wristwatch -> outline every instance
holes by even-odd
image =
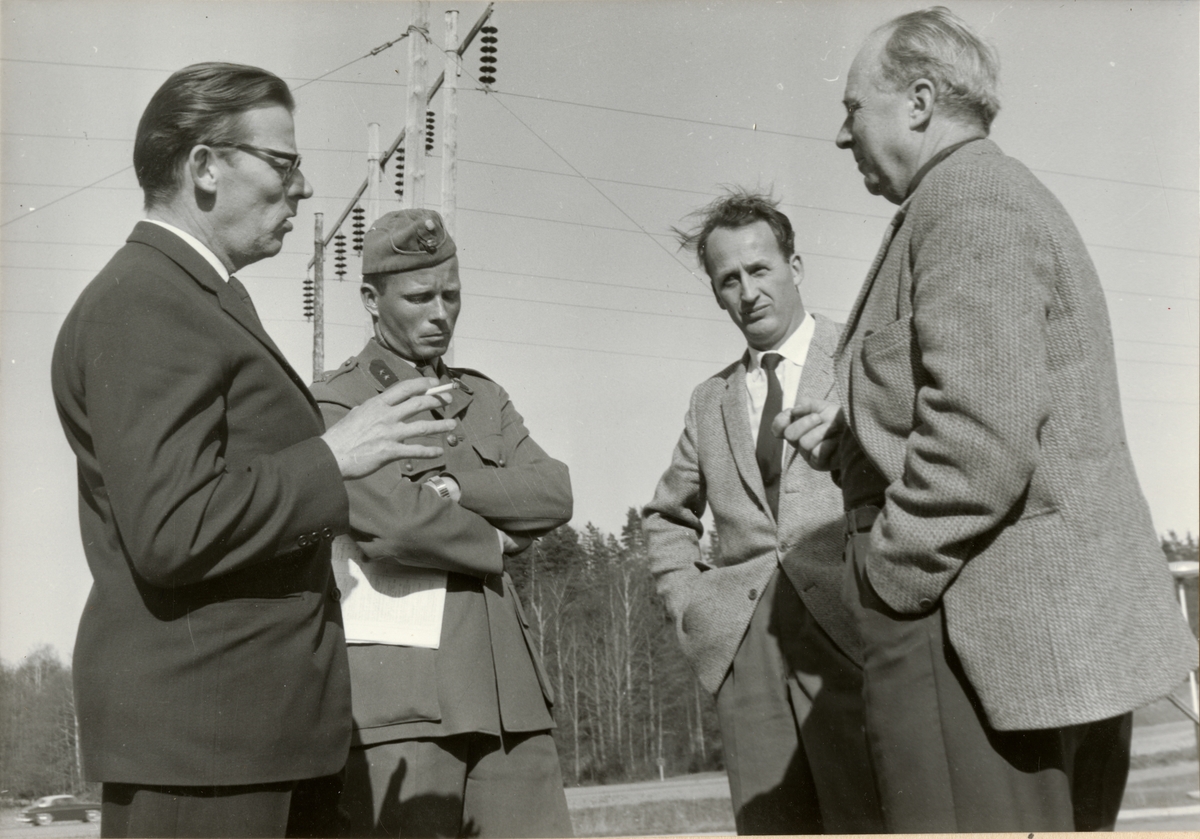
[[[452,496],[452,491],[448,480],[442,475],[437,475],[426,480],[426,484],[435,490],[443,499],[450,500]]]

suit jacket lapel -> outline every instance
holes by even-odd
[[[197,284],[214,295],[222,309],[259,341],[277,361],[296,385],[301,389],[314,411],[319,413],[319,409],[305,383],[294,370],[286,358],[262,327],[258,318],[236,292],[194,248],[164,228],[152,223],[138,222],[128,240],[151,246],[163,253],[175,262],[194,279]],[[314,371],[316,377],[324,371]]]
[[[837,345],[836,354],[840,355],[851,337],[873,283],[886,256],[895,233],[904,219],[910,198],[902,204],[893,217],[885,233],[882,241],[846,322],[846,326]]]
[[[814,333],[808,349],[795,399],[806,396],[827,400],[835,385],[835,372],[833,359],[838,343],[837,329],[829,320],[814,315],[815,323]],[[798,452],[795,446],[787,443],[784,475],[791,469],[796,460]],[[806,465],[801,459],[801,465]]]
[[[746,392],[746,367],[747,359],[744,355],[726,382],[726,389],[721,403],[723,419],[729,445],[734,461],[745,485],[751,489],[763,509],[770,515],[769,506],[755,454],[755,431],[750,428],[748,413],[748,398]]]

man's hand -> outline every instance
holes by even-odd
[[[508,534],[503,531],[497,530],[500,538],[503,555],[510,555],[520,553],[526,549],[531,545],[533,540],[527,536],[519,534],[515,536]]]
[[[322,438],[334,454],[343,478],[359,478],[370,474],[390,462],[403,458],[428,459],[443,454],[440,447],[404,443],[409,438],[450,432],[455,426],[454,420],[426,420],[409,423],[404,421],[409,417],[449,403],[449,396],[445,394],[430,396],[419,395],[439,382],[431,378],[418,378],[398,383],[358,406],[325,432]]]
[[[812,468],[825,471],[830,468],[842,432],[845,427],[844,415],[840,406],[835,403],[801,396],[790,410],[782,411],[772,422],[772,433],[783,438],[797,447],[804,458]]]

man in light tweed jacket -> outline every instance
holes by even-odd
[[[985,138],[997,110],[995,53],[948,10],[938,7],[898,17],[869,36],[850,69],[837,145],[852,152],[869,191],[901,205],[850,315],[837,355],[837,375],[844,415],[832,406],[797,404],[787,433],[816,465],[832,465],[842,485],[851,537],[847,545],[847,591],[863,636],[868,737],[888,829],[901,832],[1062,831],[1113,828],[1127,775],[1132,710],[1170,692],[1196,663],[1196,644],[1171,598],[1171,582],[1128,451],[1121,414],[1111,331],[1102,287],[1078,232],[1061,205],[1031,173]]]
[[[880,832],[883,828],[869,768],[863,726],[859,637],[840,598],[843,528],[839,493],[826,474],[813,470],[771,431],[771,421],[798,396],[832,400],[834,388],[832,358],[840,327],[806,313],[798,289],[803,274],[791,224],[768,197],[735,191],[696,213],[703,219],[694,234],[681,234],[708,273],[717,302],[744,334],[749,347],[743,357],[696,387],[672,461],[644,513],[652,570],[685,652],[707,690],[715,691],[737,828],[743,834]],[[703,512],[711,503],[720,539],[720,557],[706,563],[698,546]]]

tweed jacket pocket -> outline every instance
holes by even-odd
[[[916,421],[917,375],[913,365],[920,356],[914,346],[916,340],[912,318],[908,316],[892,322],[881,329],[871,332],[864,337],[851,365],[850,374],[854,430],[861,437],[875,437],[874,429],[862,427],[862,423],[868,422],[887,433],[885,439],[904,440]],[[897,480],[902,470],[903,446],[895,453],[894,462],[879,464],[889,480]]]

